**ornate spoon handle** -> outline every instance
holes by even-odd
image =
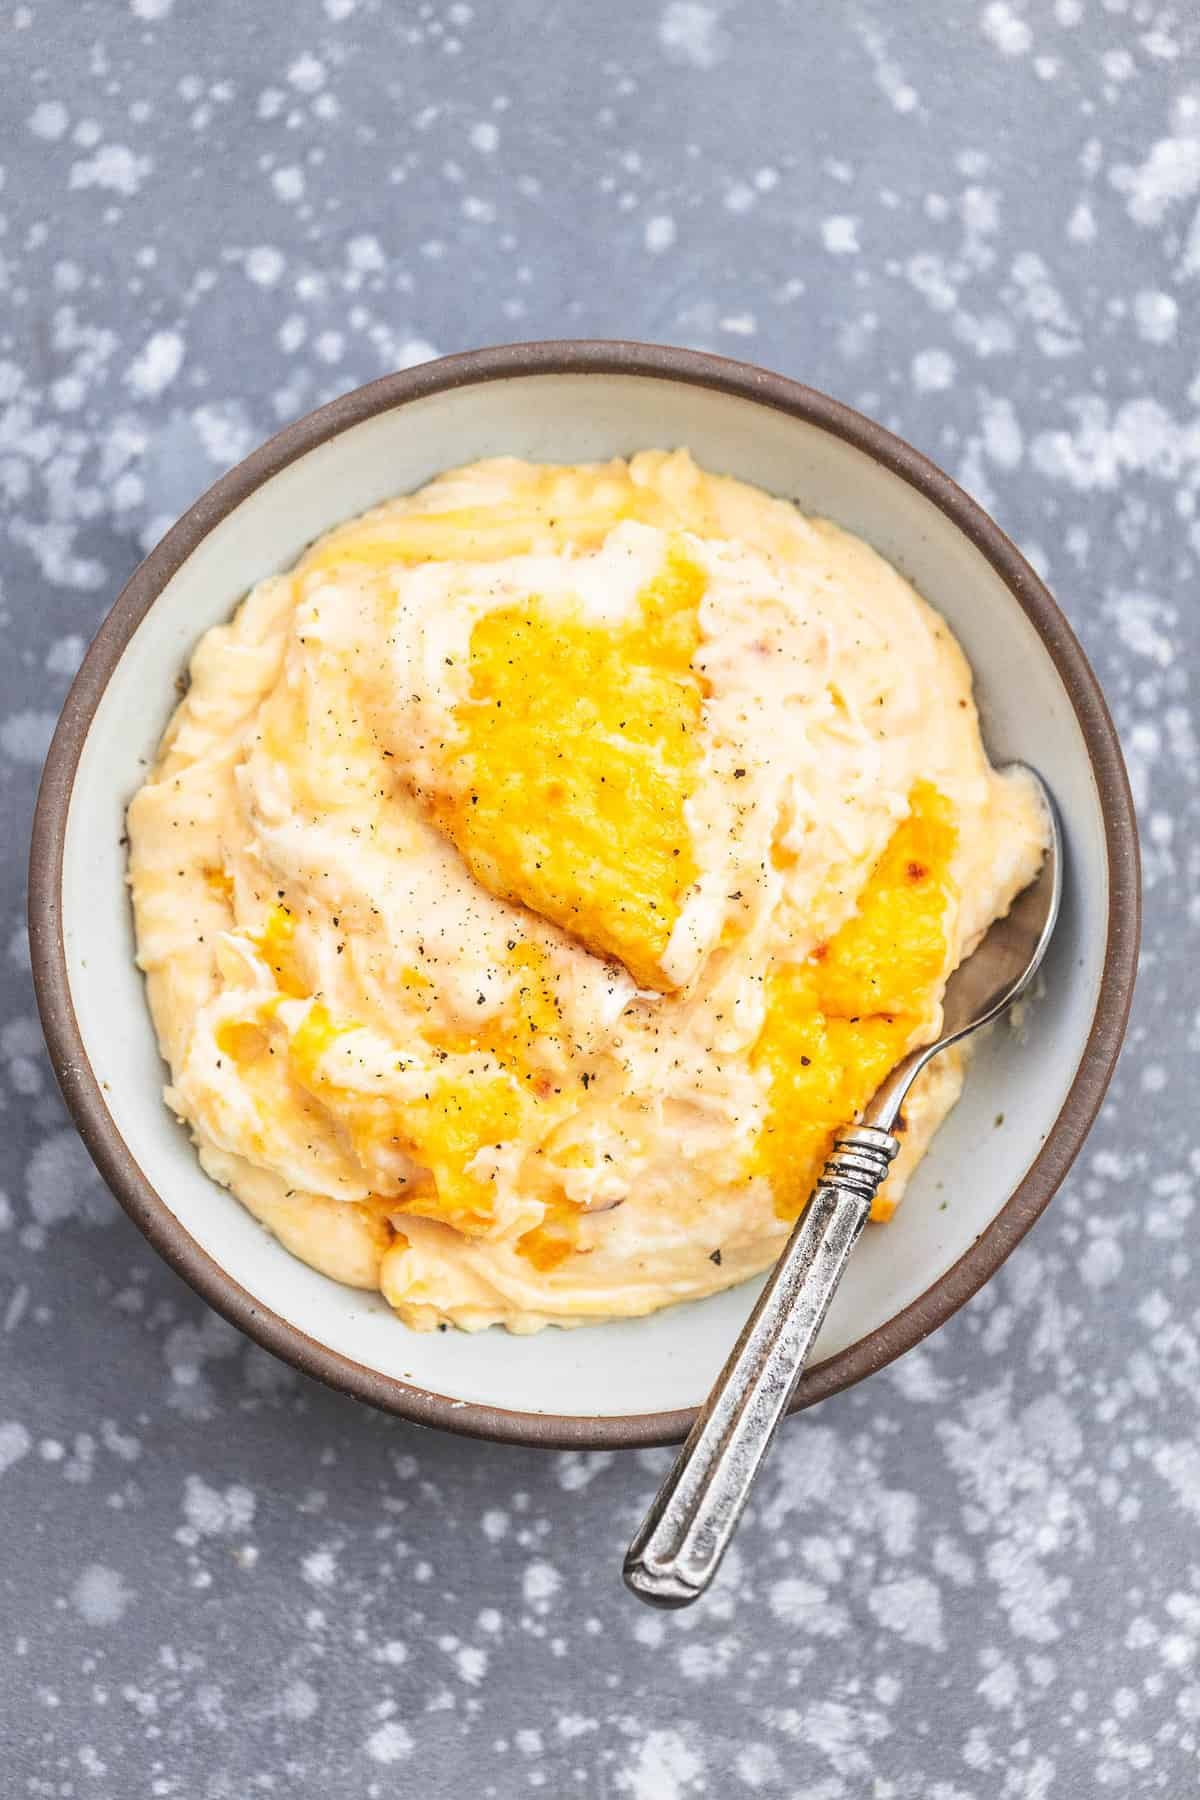
[[[708,1587],[732,1536],[754,1480],[784,1414],[874,1198],[900,1145],[891,1133],[870,1125],[847,1129],[838,1136],[819,1185],[789,1240],[691,1433],[632,1544],[624,1566],[624,1580],[639,1597],[661,1606],[685,1606]]]

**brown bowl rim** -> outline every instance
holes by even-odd
[[[61,907],[65,830],[74,779],[93,716],[121,654],[169,580],[215,526],[253,492],[298,457],[373,416],[458,387],[513,377],[566,374],[635,375],[714,388],[808,422],[855,446],[907,482],[943,512],[987,559],[1025,611],[1054,661],[1082,731],[1096,779],[1105,831],[1109,887],[1106,958],[1096,1006],[1080,1064],[1057,1119],[1019,1185],[983,1233],[937,1281],[883,1325],[804,1373],[790,1410],[812,1405],[887,1365],[939,1327],[993,1275],[1045,1208],[1073,1161],[1101,1104],[1118,1056],[1131,1004],[1140,934],[1140,865],[1133,803],[1117,735],[1098,682],[1077,639],[1043,582],[991,518],[939,468],[892,432],[818,390],[754,365],[686,349],[622,340],[548,340],[467,351],[384,376],[289,424],[205,492],[135,570],[102,624],[70,689],[48,753],[34,819],[29,876],[29,933],[36,995],[52,1064],[81,1138],[118,1201],[165,1261],[223,1316],[284,1361],[361,1401],[420,1424],[496,1441],[553,1448],[632,1448],[679,1442],[692,1426],[694,1408],[621,1416],[583,1416],[516,1411],[454,1399],[365,1367],[313,1339],[258,1301],[201,1249],[149,1183],[108,1111],[78,1028],[69,986]]]

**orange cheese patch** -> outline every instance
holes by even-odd
[[[926,781],[913,787],[910,816],[898,827],[862,892],[856,914],[803,964],[776,966],[768,980],[766,1017],[754,1060],[770,1074],[769,1116],[758,1149],[759,1166],[771,1181],[778,1213],[792,1219],[806,1205],[832,1145],[833,1133],[853,1119],[915,1040],[930,1011],[946,972],[949,917],[955,898],[949,870],[957,836],[949,803]],[[876,1203],[876,1217],[891,1216],[885,1188]]]
[[[398,1098],[391,1083],[374,1092],[356,1057],[356,1024],[334,1020],[323,1003],[315,1000],[289,1042],[289,1068],[299,1086],[320,1104],[363,1159],[379,1149],[399,1148],[424,1172],[392,1200],[393,1209],[441,1221],[471,1235],[485,1231],[494,1216],[491,1180],[472,1166],[482,1154],[518,1139],[535,1145],[563,1110],[556,1065],[564,1054],[550,971],[541,951],[529,945],[517,946],[510,961],[516,977],[510,998],[499,1014],[475,1031],[428,1032],[418,1057],[403,1057],[406,1096]],[[410,989],[419,996],[427,985],[417,971],[411,971]]]
[[[539,1272],[548,1273],[562,1264],[578,1247],[579,1228],[582,1211],[564,1198],[549,1203],[542,1223],[522,1235],[517,1242],[518,1252]]]
[[[431,1181],[419,1180],[393,1202],[397,1208],[444,1221],[467,1233],[484,1231],[491,1218],[491,1186],[471,1173],[469,1166],[484,1145],[501,1143],[515,1134],[522,1120],[523,1099],[511,1077],[481,1056],[478,1063],[446,1075],[436,1062],[421,1068],[413,1095],[399,1100],[393,1092],[375,1092],[359,1075],[354,1040],[358,1026],[335,1022],[322,1002],[314,1001],[289,1045],[289,1061],[293,1078],[322,1106],[360,1155],[391,1145],[403,1151],[430,1174]]]
[[[707,582],[703,569],[675,548],[658,578],[643,589],[635,618],[615,626],[550,613],[536,598],[483,615],[471,639],[471,698],[457,710],[464,735],[461,787],[439,805],[439,819],[478,879],[495,893],[529,907],[570,932],[595,954],[621,960],[642,987],[667,988],[660,964],[695,869],[684,807],[697,776],[702,688],[691,666],[699,640],[698,608]]]
[[[277,904],[272,907],[262,928],[251,940],[271,969],[281,993],[294,998],[305,998],[309,991],[295,944],[296,921],[293,912],[285,905]]]

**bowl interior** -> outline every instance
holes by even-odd
[[[688,445],[701,464],[752,481],[864,536],[908,576],[951,624],[974,667],[986,738],[994,760],[1022,757],[1040,768],[1059,800],[1068,846],[1066,901],[1039,995],[1019,1032],[1004,1025],[978,1050],[963,1097],[916,1176],[895,1222],[866,1234],[823,1330],[817,1355],[829,1355],[865,1336],[934,1284],[994,1219],[1036,1156],[1064,1101],[1085,1049],[1103,970],[1108,889],[1103,823],[1096,782],[1078,721],[1044,642],[988,560],[930,500],[870,456],[821,427],[724,391],[644,375],[529,374],[438,392],[353,425],[275,474],[214,527],[170,581],[130,641],[92,720],[74,785],[66,831],[62,900],[69,983],[83,1041],[117,1128],[151,1184],[196,1243],[266,1309],[355,1362],[454,1399],[521,1411],[616,1417],[689,1407],[701,1401],[749,1307],[747,1288],[637,1321],[522,1338],[495,1331],[475,1336],[408,1332],[379,1299],[336,1286],[292,1258],[226,1193],[203,1176],[188,1140],[160,1100],[164,1077],[136,968],[124,875],[123,816],[173,706],[176,679],[200,633],[227,616],[254,581],[290,565],[313,537],[385,497],[416,487],[443,468],[491,453],[560,461],[592,459],[652,446]]]

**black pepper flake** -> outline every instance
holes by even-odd
[[[719,1248],[710,1253],[709,1260],[716,1266],[721,1266],[722,1262],[722,1253]]]
[[[733,772],[733,779],[741,779],[745,777],[747,772],[745,768],[736,768]]]

